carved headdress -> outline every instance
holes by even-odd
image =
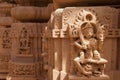
[[[93,23],[86,22],[82,24],[81,27],[81,31],[92,28],[95,34],[96,32],[96,25]]]

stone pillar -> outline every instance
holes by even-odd
[[[10,79],[13,80],[39,80],[37,79],[44,80],[46,78],[47,70],[44,70],[44,65],[48,64],[46,63],[44,63],[44,54],[41,54],[45,52],[44,51],[42,47],[43,46],[42,42],[43,38],[44,27],[46,26],[46,23],[39,23],[41,22],[45,22],[50,17],[50,13],[53,11],[53,7],[52,4],[50,4],[46,7],[37,7],[30,6],[31,3],[29,2],[30,0],[28,2],[29,6],[28,5],[24,6],[18,6],[14,8],[11,10],[11,14],[13,18],[19,21],[18,23],[13,23],[12,25],[12,29],[13,33],[11,33],[12,35],[13,44],[12,48],[12,52],[10,64],[10,69],[11,71],[9,73],[8,80]],[[29,46],[28,47],[24,47],[27,43],[27,41],[29,41],[29,38],[31,42],[29,42],[28,43]],[[24,36],[25,35],[27,36],[26,40],[21,38]],[[28,66],[31,69],[27,70]],[[23,45],[23,48],[19,46]],[[15,68],[13,67],[16,66]],[[23,34],[24,32],[24,35]],[[26,54],[27,53],[29,54]],[[24,69],[21,69],[22,68]]]
[[[10,56],[11,52],[10,54],[11,49],[11,45],[10,32],[11,31],[10,27],[8,28],[5,27],[7,26],[1,26],[0,29],[1,32],[0,37],[1,35],[0,40],[0,79],[6,79],[6,77],[9,71],[8,64],[8,63],[10,59]]]
[[[50,17],[51,13],[53,10],[54,9],[52,4],[50,4],[46,7],[39,7],[25,6],[17,6],[19,7],[12,8],[11,13],[12,17],[13,17],[18,20],[26,22],[33,22],[38,21],[36,22],[40,21],[38,22],[42,21],[40,20],[44,21],[48,20]]]
[[[6,79],[7,76],[9,72],[9,67],[8,66],[10,59],[11,51],[10,53],[11,49],[11,40],[10,35],[11,29],[11,25],[14,21],[12,17],[10,15],[10,11],[13,6],[14,8],[14,5],[12,4],[4,3],[0,3],[0,79]]]
[[[37,24],[33,23],[13,23],[12,26],[11,30],[12,30],[11,34],[12,42],[11,60],[9,63],[9,75],[7,79],[10,80],[8,79],[13,80],[36,80],[37,78],[37,73],[38,73],[36,69],[37,67],[38,62],[37,60],[38,52],[37,48],[38,50],[37,43],[38,45],[37,38]]]
[[[52,16],[51,21],[54,21],[52,23],[53,27],[52,32],[52,36],[51,36],[53,39],[53,48],[54,46],[53,53],[54,64],[53,75],[53,80],[60,80],[60,72],[62,69],[62,41],[60,37],[60,31],[62,24],[61,20],[62,21],[61,17],[62,13],[62,9],[59,9],[57,10],[52,14],[53,18]]]
[[[77,6],[97,6],[95,5],[99,6],[103,6],[106,5],[104,6],[109,5],[119,5],[120,1],[118,0],[103,0],[99,1],[93,0],[68,0],[64,1],[58,0],[53,0],[54,5],[56,9],[59,8],[64,7]]]
[[[48,79],[48,66],[47,68],[48,64],[48,58],[47,47],[45,47],[49,44],[47,42],[46,44],[46,39],[43,37],[45,37],[44,32],[45,28],[47,24],[48,23],[40,23],[38,27],[37,25],[37,31],[38,35],[37,33],[38,37],[37,40],[37,44],[38,48],[37,46],[38,53],[37,58],[38,56],[37,60],[39,64],[37,65],[39,65],[38,68],[39,69],[36,69],[38,73],[38,78],[42,80],[47,79]]]
[[[118,48],[117,58],[117,62],[116,67],[117,65],[117,70],[120,70],[120,51],[119,47],[120,43],[120,38],[118,38],[118,43],[117,50]],[[120,9],[118,9],[119,14],[118,19],[118,27],[120,30],[120,24],[119,26],[120,20]]]

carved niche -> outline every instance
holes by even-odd
[[[19,40],[19,54],[22,54],[27,55],[31,54],[30,49],[31,51],[31,44],[32,44],[30,35],[28,31],[25,27],[23,27],[20,33]]]
[[[18,56],[26,56],[27,57],[28,56],[29,57],[33,55],[32,52],[33,54],[34,49],[34,45],[37,46],[35,45],[37,42],[33,40],[35,40],[37,35],[36,31],[37,29],[36,30],[37,24],[33,23],[14,23],[13,25],[12,23],[11,34],[11,38],[13,43],[12,46],[12,53],[16,54]],[[34,25],[34,29],[33,27]]]

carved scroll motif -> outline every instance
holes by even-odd
[[[35,65],[33,64],[22,64],[10,63],[9,66],[10,74],[13,75],[30,75],[34,76],[35,74]]]

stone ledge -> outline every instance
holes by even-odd
[[[69,76],[69,80],[110,80],[108,76],[100,77],[82,77],[71,75]]]
[[[0,80],[6,79],[7,74],[0,74]]]
[[[8,76],[6,80],[38,80],[36,78],[30,77],[14,77]]]

